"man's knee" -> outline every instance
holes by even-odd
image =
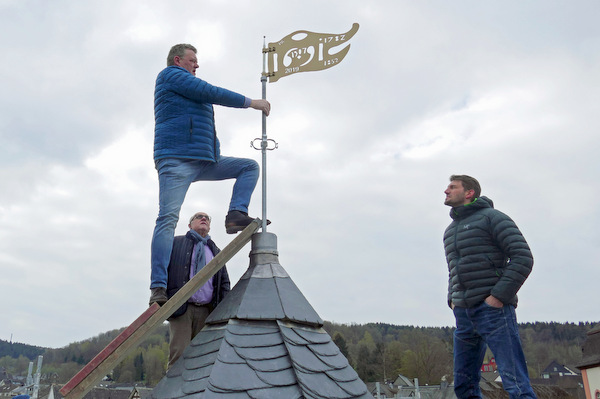
[[[246,165],[244,168],[244,170],[249,171],[257,171],[259,170],[259,166],[258,162],[252,159],[246,159]]]

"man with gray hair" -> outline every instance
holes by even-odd
[[[167,58],[167,67],[159,73],[156,80],[154,104],[155,120],[154,158],[159,180],[159,210],[151,246],[151,291],[150,304],[156,302],[161,305],[166,302],[167,271],[172,249],[174,233],[180,210],[191,182],[236,179],[225,221],[226,233],[233,234],[239,232],[254,220],[248,213],[248,206],[259,176],[259,167],[257,162],[251,159],[222,156],[215,128],[213,104],[237,108],[251,108],[262,111],[267,117],[271,111],[269,102],[262,99],[252,99],[226,89],[212,85],[201,79],[195,77],[198,64],[196,48],[189,44],[179,44],[172,47]]]
[[[224,265],[215,275],[192,295],[189,300],[185,303],[169,317],[170,336],[169,349],[169,368],[174,364],[194,337],[201,331],[210,312],[220,303],[230,290],[230,282],[226,268]],[[168,284],[167,292],[169,299],[177,292],[207,264],[217,255],[220,251],[209,235],[211,219],[209,215],[204,212],[197,212],[190,218],[188,226],[189,230],[185,235],[175,237],[174,240],[172,253],[168,268]]]
[[[522,398],[536,398],[530,383],[527,367],[519,336],[515,310],[517,303],[517,292],[532,270],[533,258],[529,247],[521,232],[511,218],[494,208],[491,199],[481,195],[480,183],[474,178],[466,175],[453,175],[445,192],[445,205],[452,207],[450,215],[453,220],[445,231],[443,240],[449,273],[448,292],[448,306],[453,310],[456,321],[456,329],[454,335],[454,383],[456,396],[460,399],[481,398],[480,386],[481,369],[487,345],[494,354],[503,385],[511,399]]]

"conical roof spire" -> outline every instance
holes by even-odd
[[[203,330],[196,336],[180,358],[170,369],[153,391],[152,397],[156,399],[192,398],[197,399],[221,398],[226,399],[302,399],[372,399],[365,385],[322,327],[323,322],[280,264],[278,260],[276,235],[270,233],[258,233],[253,236],[249,269],[226,297],[210,315]]]
[[[207,320],[206,324],[216,324],[224,322],[230,319],[257,320],[280,320],[293,321],[319,327],[323,325],[323,321],[318,315],[284,269],[279,263],[277,248],[277,238],[275,234],[269,233],[259,233],[252,236],[252,249],[250,253],[250,265],[247,271],[232,290],[212,313]]]

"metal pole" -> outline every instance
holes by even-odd
[[[33,392],[31,398],[34,399],[38,399],[39,392],[39,388],[41,376],[41,371],[43,359],[43,356],[38,356],[37,370],[34,379]]]
[[[266,168],[267,132],[266,134],[266,116],[263,111],[262,116],[262,139],[261,143],[262,161],[262,232],[267,233],[267,205],[266,201],[267,195]],[[261,76],[262,90],[262,99],[266,101],[266,83],[267,85],[266,67],[267,53],[263,51],[263,72]],[[263,39],[263,49],[266,49],[266,36]]]

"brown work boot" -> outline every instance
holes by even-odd
[[[161,306],[168,301],[168,298],[166,292],[166,288],[162,287],[154,287],[156,288],[151,288],[151,294],[149,302],[149,306],[156,302],[157,303]]]
[[[230,210],[227,215],[225,221],[225,225],[227,234],[234,234],[242,230],[255,220],[255,218],[249,217],[247,213],[242,211],[234,210]],[[267,224],[271,224],[269,220],[267,220]]]

